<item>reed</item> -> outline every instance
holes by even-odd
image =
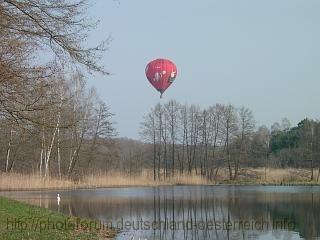
[[[48,189],[55,189],[72,188],[76,186],[76,183],[73,181],[51,177],[44,178],[40,178],[38,174],[31,174],[11,173],[4,173],[0,174],[0,190],[25,190]]]
[[[161,174],[160,180],[154,181],[153,176],[153,171],[146,169],[134,175],[118,171],[114,171],[106,173],[102,172],[88,175],[83,177],[78,181],[74,181],[66,179],[59,179],[54,177],[40,178],[38,174],[22,174],[18,173],[0,174],[0,191],[13,190],[62,189],[91,188],[106,187],[144,186],[175,185],[191,185],[226,184],[274,184],[278,185],[287,184],[318,184],[317,181],[310,181],[310,170],[306,169],[302,169],[288,168],[284,169],[272,168],[245,168],[241,169],[238,178],[230,181],[228,172],[226,168],[221,168],[213,181],[209,181],[206,177],[200,175],[193,172],[190,174],[185,174],[175,173],[174,176],[167,176],[165,179],[163,171]]]
[[[82,185],[86,185],[89,187],[110,187],[133,186],[147,186],[170,185],[176,185],[183,184],[194,185],[207,184],[208,182],[206,178],[192,173],[191,175],[183,174],[184,175],[179,174],[172,177],[170,176],[164,178],[163,173],[160,180],[154,181],[153,172],[149,170],[142,170],[141,173],[133,175],[127,174],[122,172],[102,173],[84,177],[80,184]]]

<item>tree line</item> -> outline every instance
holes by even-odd
[[[257,126],[252,111],[245,107],[238,108],[229,104],[216,104],[207,108],[202,108],[198,106],[181,104],[173,99],[164,104],[157,103],[145,117],[141,125],[141,138],[150,146],[146,154],[148,159],[152,159],[152,164],[154,179],[158,180],[172,176],[176,174],[191,173],[201,174],[211,180],[215,179],[221,168],[227,168],[229,180],[238,180],[240,169],[248,167],[297,167],[312,168],[311,179],[314,179],[313,169],[319,166],[319,140],[320,134],[319,129],[320,125],[319,121],[306,119],[302,121],[295,127],[291,127],[288,119],[284,118],[281,124],[275,123],[269,128],[265,126]]]
[[[105,75],[109,73],[99,64],[99,60],[105,50],[108,39],[97,46],[87,47],[86,40],[89,32],[97,25],[85,15],[89,2],[85,0],[68,1],[64,0],[2,0],[0,4],[0,150],[1,171],[6,172],[18,171],[35,172],[42,177],[46,177],[52,174],[62,177],[76,177],[93,168],[106,169],[110,160],[114,154],[112,138],[116,133],[110,109],[99,97],[94,89],[87,89],[86,84],[87,73],[99,73]]]

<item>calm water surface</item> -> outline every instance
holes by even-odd
[[[161,239],[186,239],[195,240],[220,239],[320,239],[320,187],[241,186],[166,186],[162,187],[111,188],[88,190],[55,191],[9,192],[0,193],[9,197],[74,216],[84,217],[98,220],[121,230],[117,238],[121,240],[130,239],[152,240]],[[56,196],[60,192],[61,201],[58,206]]]

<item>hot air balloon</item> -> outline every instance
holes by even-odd
[[[162,95],[168,87],[172,84],[175,79],[177,75],[177,69],[174,63],[171,61],[167,59],[157,59],[148,63],[145,70],[146,77],[155,89],[160,92],[160,98],[162,98]]]

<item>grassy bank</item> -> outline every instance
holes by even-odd
[[[77,218],[72,218],[56,212],[7,199],[0,197],[0,239],[11,240],[31,239],[34,240],[51,240],[55,239],[78,240],[84,240],[91,239],[89,240],[112,239],[116,233],[112,230],[102,228],[97,222],[89,220]]]
[[[224,168],[219,170],[214,181],[210,181],[206,178],[194,172],[190,175],[176,173],[174,177],[163,178],[159,181],[153,181],[153,172],[149,170],[145,170],[138,174],[131,175],[120,172],[114,172],[106,174],[102,173],[83,177],[80,181],[62,180],[52,177],[44,179],[39,178],[37,174],[29,174],[29,175],[10,173],[11,174],[0,174],[0,190],[22,190],[51,189],[64,189],[87,188],[110,187],[141,186],[174,185],[191,185],[224,184],[261,184],[284,185],[294,185],[298,184],[305,185],[314,184],[316,185],[320,183],[316,181],[310,181],[310,170],[306,169],[301,169],[289,168],[285,169],[269,168],[265,170],[264,168],[248,168],[240,170],[239,177],[235,180],[231,180],[227,177],[229,176],[227,169]],[[316,173],[315,179],[317,179],[317,175]]]

